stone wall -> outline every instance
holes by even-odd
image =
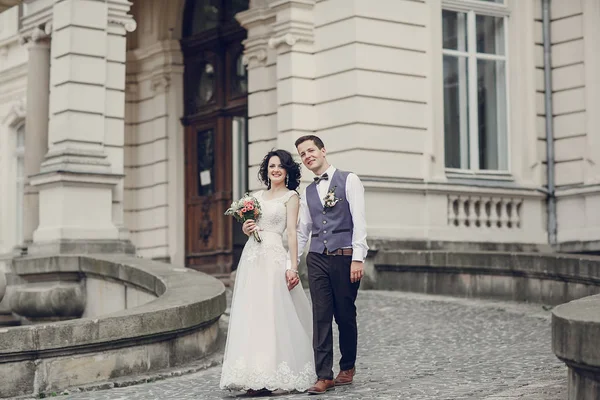
[[[199,272],[125,255],[73,256],[16,259],[14,268],[18,274],[19,281],[15,283],[11,303],[14,309],[35,323],[0,330],[0,397],[56,392],[71,387],[168,368],[199,360],[215,351],[219,337],[218,319],[226,308],[225,289],[220,281]],[[85,311],[77,309],[82,318],[72,319],[76,314],[64,314],[76,302],[86,304]],[[84,288],[82,292],[66,292],[75,284],[77,277],[83,279],[76,284]],[[52,322],[66,317],[71,319],[60,322]]]

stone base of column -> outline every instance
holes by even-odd
[[[124,175],[111,173],[109,166],[104,155],[90,152],[66,150],[62,153],[48,154],[40,173],[30,178],[31,185],[39,189],[39,225],[33,235],[33,245],[77,241],[119,241],[120,233],[112,220],[112,191]]]

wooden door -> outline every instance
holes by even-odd
[[[239,174],[235,174],[237,182],[232,178],[234,165],[232,141],[235,123],[240,118],[247,118],[247,73],[241,62],[243,53],[242,41],[245,37],[245,32],[233,18],[234,13],[239,11],[248,1],[202,0],[189,0],[186,9],[186,23],[191,25],[183,30],[187,36],[181,41],[185,65],[185,117],[181,120],[185,126],[185,199],[186,266],[226,279],[236,264],[237,252],[234,248],[239,235],[233,235],[234,219],[223,215],[233,200],[234,187],[240,188]]]

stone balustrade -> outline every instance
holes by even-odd
[[[75,255],[16,259],[12,264],[18,277],[10,302],[32,324],[0,329],[0,398],[58,392],[66,388],[104,381],[128,375],[135,375],[178,366],[201,359],[217,350],[219,335],[218,321],[226,306],[225,289],[222,283],[213,277],[191,270],[127,255]],[[84,317],[56,322],[50,320],[76,317],[78,314]]]

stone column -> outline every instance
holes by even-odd
[[[37,27],[21,37],[21,43],[27,45],[28,51],[27,98],[25,146],[25,174],[26,178],[24,190],[23,229],[23,247],[29,246],[33,239],[33,233],[39,223],[39,195],[37,189],[29,184],[29,177],[40,172],[40,166],[48,149],[49,88],[50,78],[50,35],[51,26],[48,22],[43,28]]]
[[[53,25],[52,60],[50,94],[49,149],[41,166],[40,173],[31,179],[31,184],[40,190],[39,226],[33,235],[32,252],[109,252],[134,251],[129,242],[121,240],[122,235],[117,227],[122,221],[122,206],[113,207],[113,202],[121,202],[123,174],[123,123],[125,63],[125,28],[134,29],[136,24],[127,15],[131,3],[121,0],[108,2],[89,0],[66,0],[52,4]]]
[[[314,41],[314,9],[316,0],[275,0],[269,2],[269,8],[274,12],[276,19],[273,25],[273,34],[269,41],[269,47],[275,49],[277,53],[277,126],[278,133],[277,147],[284,148],[295,154],[296,150],[294,144],[296,138],[309,134],[314,134],[317,129],[316,99]]]

